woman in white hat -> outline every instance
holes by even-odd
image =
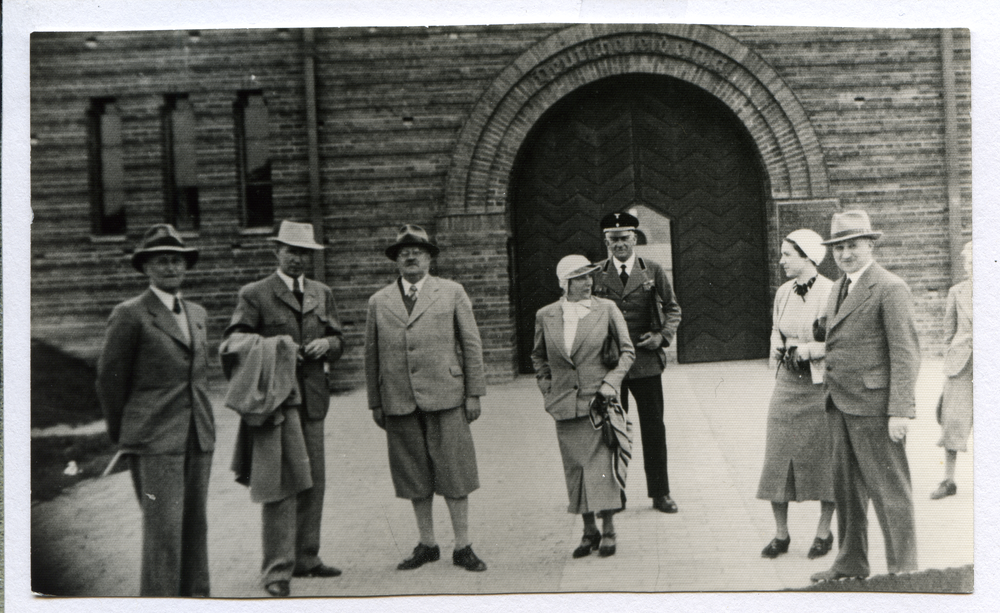
[[[616,430],[627,449],[615,453],[605,442],[604,436],[591,417],[591,404],[598,395],[615,405],[622,380],[636,357],[624,317],[613,302],[591,296],[593,281],[592,274],[599,268],[580,255],[569,255],[558,263],[556,273],[564,293],[560,300],[539,310],[536,317],[534,346],[532,360],[546,410],[556,421],[556,428],[569,496],[568,512],[583,515],[584,538],[572,557],[584,557],[597,549],[605,557],[616,553],[616,537],[612,515],[624,506],[622,483],[630,449],[627,421],[623,411],[617,412]],[[602,355],[609,347],[618,364],[610,366]],[[604,536],[597,528],[595,514],[602,516]]]
[[[822,237],[812,230],[800,229],[789,234],[782,243],[780,264],[790,280],[777,289],[773,311],[773,325],[770,343],[772,366],[777,365],[776,381],[768,412],[765,459],[756,498],[771,501],[776,527],[776,536],[762,551],[762,557],[773,558],[787,552],[791,541],[787,522],[789,501],[821,500],[821,514],[814,541],[808,552],[808,558],[822,557],[832,548],[833,539],[830,524],[835,507],[833,491],[833,473],[830,462],[832,440],[828,429],[822,380],[825,326],[819,319],[824,312],[834,282],[817,273],[817,267],[827,254]]]

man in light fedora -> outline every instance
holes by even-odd
[[[469,424],[480,416],[480,399],[486,392],[481,340],[470,300],[461,284],[429,275],[431,260],[440,251],[422,227],[408,224],[399,229],[396,242],[384,251],[396,263],[401,276],[369,298],[365,342],[365,367],[369,407],[377,425],[386,431],[391,474],[397,497],[412,501],[420,539],[411,556],[396,566],[400,570],[412,570],[440,558],[440,549],[435,540],[432,510],[434,493],[445,497],[454,530],[453,564],[469,571],[486,571],[486,565],[473,551],[468,532],[468,495],[479,487],[475,450]]]
[[[209,596],[206,502],[215,437],[213,410],[208,396],[206,309],[181,297],[180,290],[187,272],[198,260],[198,249],[187,247],[179,233],[168,223],[151,226],[130,259],[134,268],[147,276],[151,285],[145,292],[114,307],[97,367],[97,391],[107,423],[109,436],[128,460],[133,482],[143,516],[143,536],[140,596]]]
[[[331,401],[323,363],[332,364],[343,353],[343,336],[332,291],[323,283],[304,277],[313,253],[325,248],[315,242],[313,225],[285,220],[280,222],[274,241],[278,266],[276,272],[261,280],[242,287],[239,291],[236,309],[225,332],[226,337],[236,332],[258,334],[265,338],[286,335],[299,347],[297,374],[302,402],[298,409],[312,484],[310,488],[277,501],[264,503],[262,514],[263,546],[262,582],[269,594],[280,597],[289,596],[291,577],[336,577],[342,573],[339,569],[325,565],[319,557],[321,518],[325,487],[324,421]]]
[[[834,495],[837,509],[839,553],[831,569],[812,575],[813,582],[867,577],[870,571],[867,553],[867,507],[871,499],[884,536],[888,571],[895,574],[917,570],[916,542],[910,473],[905,449],[905,438],[910,420],[915,417],[915,383],[920,364],[918,340],[913,320],[911,293],[903,280],[881,267],[873,258],[874,243],[883,233],[872,230],[867,213],[859,209],[833,214],[830,240],[836,264],[844,273],[831,292],[827,308],[824,385],[827,395],[827,410],[833,441]]]

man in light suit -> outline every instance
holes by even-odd
[[[912,297],[905,282],[873,261],[874,244],[883,232],[872,231],[867,212],[856,210],[833,214],[829,241],[838,267],[845,273],[832,290],[827,308],[824,385],[827,393],[827,408],[833,440],[834,495],[837,507],[839,553],[831,569],[812,575],[813,582],[867,577],[870,571],[867,553],[867,506],[871,498],[884,536],[888,571],[895,574],[917,570],[917,558],[911,482],[905,448],[905,438],[910,420],[915,417],[915,383],[920,364],[920,353],[912,312]]]
[[[486,571],[486,565],[473,551],[468,533],[468,494],[479,488],[475,452],[469,424],[480,416],[480,398],[486,391],[481,340],[470,300],[460,284],[428,275],[432,258],[440,252],[422,227],[407,224],[400,229],[395,243],[385,250],[388,257],[396,262],[401,276],[369,299],[365,343],[365,366],[369,406],[376,424],[386,431],[391,472],[397,497],[411,499],[421,539],[410,557],[399,564],[398,570],[411,570],[441,558],[433,528],[432,502],[434,493],[444,496],[450,513],[455,537],[453,564],[471,571]]]
[[[291,577],[336,577],[342,573],[339,569],[324,564],[319,556],[321,519],[325,487],[324,421],[330,402],[324,364],[332,364],[343,352],[342,332],[332,291],[326,284],[306,278],[304,273],[313,253],[325,247],[315,242],[313,225],[284,220],[280,224],[274,240],[278,269],[274,274],[240,288],[236,308],[225,332],[226,337],[235,332],[258,334],[263,337],[288,336],[300,348],[297,375],[303,403],[298,408],[313,487],[280,500],[263,504],[262,517],[263,547],[262,582],[270,595],[281,597],[289,596]],[[252,437],[256,428],[278,428],[279,424],[271,423],[249,428]]]
[[[595,275],[594,295],[615,302],[625,318],[637,357],[622,384],[620,398],[625,411],[629,409],[629,391],[636,400],[642,443],[648,497],[652,499],[653,508],[664,513],[676,513],[679,509],[670,495],[665,427],[662,375],[666,362],[665,348],[671,343],[681,320],[681,310],[674,296],[671,285],[662,267],[635,254],[636,236],[639,220],[629,213],[613,213],[604,217],[601,223],[610,257],[599,264],[600,268]]]
[[[207,538],[206,503],[215,436],[214,417],[208,394],[207,370],[208,358],[205,308],[182,298],[179,292],[187,270],[198,260],[198,250],[186,247],[179,233],[169,224],[151,226],[131,258],[132,266],[149,277],[151,287],[140,295],[116,306],[111,315],[98,364],[96,386],[111,439],[128,459],[135,490],[143,515],[143,537],[140,596],[210,596]]]

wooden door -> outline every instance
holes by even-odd
[[[568,95],[541,118],[520,151],[511,182],[512,223],[514,230],[514,285],[519,354],[522,371],[529,372],[535,312],[561,295],[554,270],[559,258],[577,252],[595,261],[607,258],[599,222],[605,214],[644,205],[660,212],[671,220],[675,289],[684,314],[676,342],[679,362],[693,362],[759,358],[767,356],[770,324],[763,175],[753,143],[736,117],[725,105],[699,88],[668,77],[631,75],[601,80]]]

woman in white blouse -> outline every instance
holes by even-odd
[[[812,230],[802,229],[790,233],[782,243],[780,265],[791,280],[779,287],[775,296],[771,342],[771,366],[777,366],[776,382],[769,405],[765,459],[756,498],[771,501],[776,527],[776,537],[762,550],[762,557],[773,558],[787,552],[791,541],[787,522],[789,501],[821,500],[821,514],[814,541],[808,552],[809,559],[823,556],[832,548],[833,538],[830,525],[835,506],[833,492],[833,473],[830,463],[832,443],[825,412],[825,398],[822,382],[824,345],[821,341],[825,326],[816,322],[824,313],[833,282],[817,272],[817,267],[827,255],[822,237]]]
[[[623,492],[616,478],[615,455],[604,442],[601,430],[594,427],[590,418],[590,404],[598,393],[607,398],[617,398],[624,377],[636,357],[623,316],[613,302],[591,296],[593,282],[592,273],[599,268],[582,256],[572,255],[561,259],[556,270],[564,295],[560,300],[539,310],[536,315],[535,336],[532,360],[546,410],[556,421],[556,430],[563,462],[569,498],[568,512],[583,515],[584,537],[572,557],[583,557],[598,549],[601,556],[612,556],[616,550],[616,537],[612,515],[624,506]],[[617,365],[612,368],[602,362],[602,350],[609,335],[618,347]],[[603,534],[597,529],[595,514],[602,516]]]

